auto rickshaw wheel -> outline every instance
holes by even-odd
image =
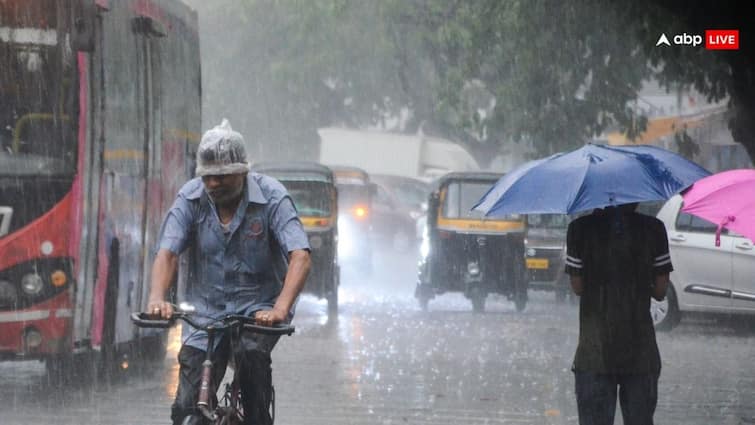
[[[472,303],[473,309],[474,312],[479,313],[484,312],[487,294],[483,291],[474,287],[470,292],[468,296]]]
[[[515,297],[515,304],[517,312],[521,312],[525,309],[527,301],[526,292],[523,296],[522,294],[518,292]]]
[[[524,264],[523,255],[521,255],[522,261],[516,261],[515,264],[514,280],[515,286],[514,300],[517,312],[521,312],[525,309],[528,298],[528,290],[529,284],[526,273],[526,268]]]
[[[334,268],[333,285],[327,293],[326,298],[328,305],[328,315],[337,315],[338,311],[338,292],[340,284],[340,268],[337,264]]]
[[[421,295],[418,299],[420,306],[420,307],[423,312],[427,312],[429,308],[429,303],[430,297],[429,297],[425,295]]]
[[[415,296],[418,300],[420,307],[423,312],[427,312],[428,310],[429,301],[433,296],[430,287],[426,284],[422,284],[418,283],[415,290]]]
[[[483,313],[485,309],[485,305],[486,297],[481,296],[477,296],[479,297],[472,298],[473,310],[474,312],[479,313]]]
[[[326,298],[328,305],[328,315],[336,315],[338,311],[338,290],[339,289],[335,288],[327,294]]]

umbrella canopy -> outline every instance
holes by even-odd
[[[737,232],[755,241],[755,170],[749,169],[727,171],[715,174],[697,181],[690,189],[683,194],[684,205],[682,211],[695,215],[718,225],[716,236],[716,246],[720,246],[720,232],[724,227]]]
[[[611,146],[596,144],[587,144],[579,149],[526,163],[505,175],[488,191],[473,209],[483,212],[487,216],[502,216],[518,213],[522,214],[547,213],[570,214],[593,209],[636,202],[665,200],[711,173],[696,164],[672,152],[654,146],[644,145]]]

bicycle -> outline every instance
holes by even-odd
[[[189,306],[176,307],[171,319],[156,319],[148,313],[131,313],[131,319],[136,326],[147,328],[168,328],[174,325],[179,319],[196,329],[206,331],[208,338],[206,357],[202,365],[202,372],[199,392],[196,406],[201,415],[189,415],[183,420],[182,425],[203,424],[208,423],[215,425],[238,425],[243,423],[244,417],[239,380],[236,375],[237,368],[233,368],[233,376],[230,383],[226,383],[223,395],[216,403],[213,395],[217,394],[219,383],[212,382],[213,350],[216,332],[226,332],[230,335],[232,347],[239,342],[242,330],[267,335],[291,335],[296,329],[289,324],[277,325],[271,327],[256,324],[254,318],[240,315],[229,315],[219,318],[211,318],[199,315]],[[271,416],[274,422],[275,403],[274,388],[271,387]],[[196,321],[194,317],[203,317],[211,319],[207,324],[202,324]],[[236,353],[232,348],[231,352],[232,362]]]

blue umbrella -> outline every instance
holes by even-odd
[[[506,174],[487,192],[473,209],[482,212],[487,216],[503,216],[513,214],[528,214],[545,213],[570,214],[593,209],[636,202],[665,200],[689,186],[697,180],[711,174],[706,169],[672,152],[654,146],[642,145],[612,146],[596,144],[588,144],[568,153],[561,153],[526,163]]]

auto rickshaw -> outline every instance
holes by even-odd
[[[373,244],[372,240],[373,222],[372,212],[373,206],[373,200],[376,190],[375,184],[370,181],[369,175],[365,170],[351,166],[330,166],[333,172],[336,186],[339,194],[338,199],[339,216],[338,220],[339,230],[338,253],[340,263],[345,267],[353,268],[367,275],[372,274],[373,264]]]
[[[303,292],[327,299],[329,315],[338,312],[338,289],[340,282],[340,268],[337,255],[338,227],[338,193],[334,183],[333,173],[328,167],[312,162],[271,162],[254,164],[253,171],[273,177],[280,181],[286,188],[293,200],[309,240],[311,251],[311,269]]]
[[[527,283],[524,252],[524,238],[526,223],[524,216],[514,215],[501,218],[485,218],[482,213],[470,210],[501,176],[501,174],[477,172],[453,172],[440,177],[434,184],[428,202],[427,224],[424,231],[420,255],[418,278],[415,294],[423,310],[427,310],[430,299],[446,292],[461,292],[472,302],[473,310],[479,312],[484,311],[487,295],[493,293],[503,295],[514,302],[518,311],[524,310],[527,300]]]

